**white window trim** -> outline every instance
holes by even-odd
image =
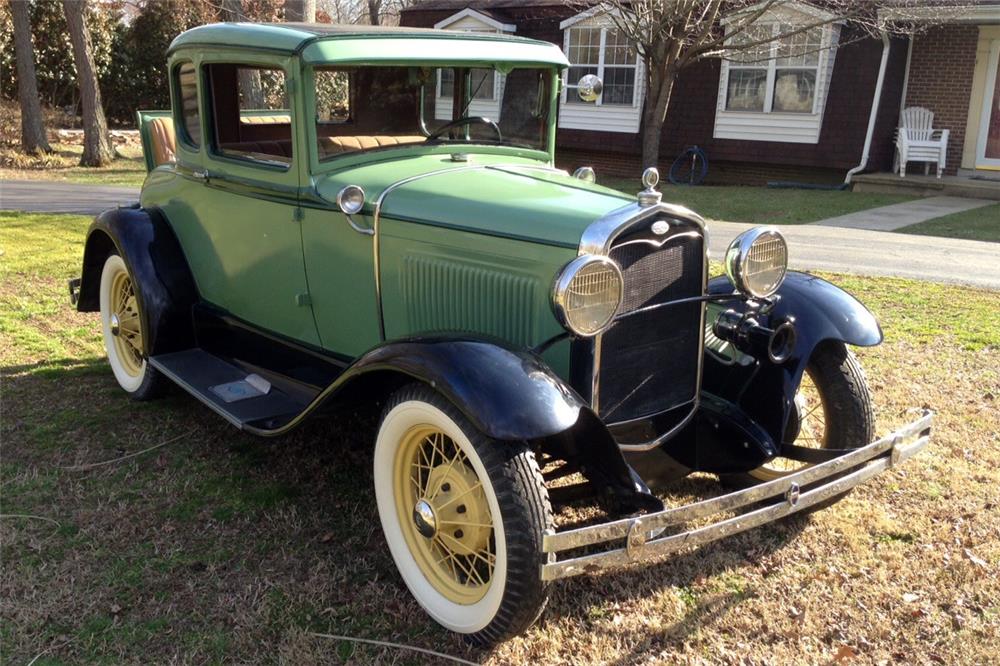
[[[575,28],[587,28],[600,29],[600,36],[597,75],[603,79],[606,67],[618,69],[630,66],[634,68],[635,76],[631,104],[604,104],[603,95],[591,104],[580,104],[567,102],[568,95],[574,94],[577,86],[564,84],[561,90],[559,128],[628,133],[637,133],[639,128],[645,83],[642,59],[637,52],[635,62],[630,65],[605,65],[607,33],[615,27],[612,21],[600,7],[595,7],[562,21],[559,28],[563,31],[563,51],[569,58],[570,31]],[[571,62],[571,66],[592,67],[596,65],[582,65]],[[577,25],[588,20],[590,25]]]
[[[747,68],[768,69],[763,110],[727,110],[730,70],[742,67],[723,58],[720,71],[714,132],[714,138],[721,139],[815,144],[819,142],[823,118],[836,58],[836,48],[843,22],[833,22],[819,27],[822,31],[821,43],[816,66],[778,66],[776,59],[778,45],[776,41],[770,44],[770,58],[766,63],[748,64]],[[777,111],[773,109],[776,69],[816,70],[816,88],[811,112]],[[780,30],[780,25],[793,25],[834,19],[833,15],[801,3],[789,3],[773,14],[762,18],[759,24],[771,26],[773,31]],[[735,16],[728,16],[722,22],[725,27]],[[805,16],[796,20],[795,13]]]

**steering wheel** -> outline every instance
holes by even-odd
[[[439,140],[443,134],[454,128],[474,124],[481,124],[489,126],[496,134],[498,142],[503,142],[503,137],[502,132],[496,122],[484,117],[478,117],[466,116],[451,122],[443,126],[435,131],[427,137],[426,142],[431,142]]]

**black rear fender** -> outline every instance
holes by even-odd
[[[85,245],[79,297],[77,309],[84,312],[99,310],[101,273],[107,257],[113,253],[119,254],[127,266],[135,284],[137,299],[139,303],[145,352],[149,356],[187,349],[195,346],[191,307],[198,301],[197,289],[181,247],[170,225],[158,210],[146,210],[136,207],[111,209],[99,215],[90,226]]]

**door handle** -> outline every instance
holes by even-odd
[[[206,170],[194,170],[189,173],[195,179],[203,182],[207,182],[209,178],[209,172]]]

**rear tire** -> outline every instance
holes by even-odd
[[[785,443],[827,449],[854,449],[867,445],[875,439],[874,414],[871,395],[864,373],[856,357],[842,342],[827,342],[816,348],[810,358],[796,398],[796,411],[790,415]],[[758,468],[743,474],[726,475],[722,480],[728,484],[744,487],[780,478],[809,467],[810,464],[783,458],[777,458]],[[814,511],[841,500],[847,492],[806,510]]]
[[[110,366],[118,383],[134,400],[141,401],[152,399],[160,395],[165,385],[165,378],[148,363],[144,348],[141,321],[141,313],[134,282],[122,257],[113,253],[106,258],[102,271],[100,286],[100,311],[103,336]]]
[[[481,433],[448,401],[425,385],[412,385],[395,392],[384,409],[375,446],[374,481],[378,509],[387,544],[403,580],[416,600],[435,621],[476,645],[491,645],[524,631],[539,617],[548,599],[548,584],[540,579],[540,569],[546,558],[541,549],[543,532],[554,525],[547,492],[533,452],[522,443],[496,443]]]

